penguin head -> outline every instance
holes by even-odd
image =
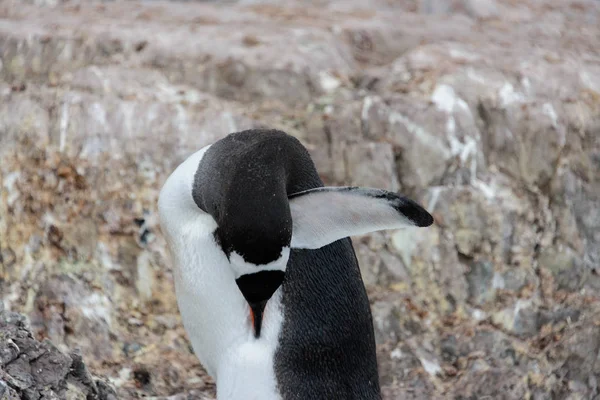
[[[317,249],[344,238],[380,230],[430,226],[433,222],[432,216],[416,202],[392,192],[378,189],[350,187],[324,187],[308,152],[298,140],[280,131],[253,130],[232,134],[210,146],[202,158],[195,175],[192,196],[197,206],[212,216],[216,223],[215,240],[227,257],[238,287],[250,306],[256,338],[260,335],[263,311],[266,303],[284,282],[285,272],[292,249]]]

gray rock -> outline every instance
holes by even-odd
[[[505,99],[500,98],[501,106],[490,106],[483,102],[479,109],[481,117],[484,122],[485,154],[488,161],[507,171],[513,176],[519,178],[528,185],[543,186],[548,184],[553,175],[560,155],[566,141],[566,127],[557,119],[560,112],[553,103],[526,103],[518,97],[518,93],[513,94],[512,89],[506,89]]]
[[[31,373],[31,367],[27,358],[20,358],[5,366],[6,372],[11,378],[11,383],[15,389],[26,390],[33,386],[35,382],[33,375]]]
[[[568,308],[564,309],[560,308],[556,310],[541,310],[539,316],[539,322],[541,326],[548,323],[552,324],[556,324],[566,322],[570,324],[575,323],[579,320],[581,314],[580,310]]]
[[[584,268],[583,264],[580,258],[569,249],[567,248],[562,251],[555,248],[550,248],[545,250],[540,254],[539,261],[540,266],[548,269],[552,274],[559,288],[571,291],[576,291],[583,285],[588,273]]]
[[[414,399],[437,398],[435,391],[435,387],[424,372],[416,373],[409,373],[421,367],[421,362],[412,349],[406,344],[401,344],[389,351],[385,358],[379,358],[379,366],[382,376],[387,377],[381,382],[384,386],[383,392],[387,399],[403,398]],[[402,384],[393,382],[401,379]]]
[[[478,18],[488,18],[497,16],[499,11],[498,6],[496,0],[464,0],[465,7],[471,16]]]
[[[346,150],[347,173],[351,185],[358,186],[377,187],[396,192],[399,188],[395,164],[394,153],[391,145],[386,143],[368,143],[363,143],[350,145]]]
[[[18,343],[17,357],[0,366],[0,398],[10,400],[19,398],[38,399],[60,399],[64,398],[73,399],[78,398],[104,400],[115,399],[105,395],[111,390],[107,388],[103,392],[99,392],[95,379],[88,371],[80,356],[75,354],[71,357],[61,352],[49,341],[39,342],[34,338],[23,317],[18,314],[12,314],[6,311],[0,311],[0,336],[12,343]]]
[[[465,271],[463,265],[459,262],[455,247],[452,241],[445,237],[443,232],[436,226],[426,230],[413,230],[409,228],[396,232],[392,237],[391,250],[399,255],[410,277],[410,281],[403,281],[400,286],[412,288],[408,293],[421,304],[427,304],[428,311],[444,315],[454,312],[456,308],[464,305],[468,294],[467,283],[464,275]],[[401,273],[398,268],[397,272]]]
[[[443,218],[441,222],[453,234],[458,252],[466,257],[473,257],[484,249],[502,241],[499,230],[502,219],[498,208],[494,205],[492,200],[487,198],[484,192],[469,186],[454,187],[446,187],[433,189],[429,191],[427,200],[434,206],[433,211],[439,213]]]
[[[381,281],[388,283],[402,282],[408,287],[411,282],[410,274],[405,265],[402,261],[401,258],[386,250],[382,250],[377,253],[381,261]]]
[[[469,285],[469,297],[470,301],[477,305],[480,305],[493,299],[495,294],[493,286],[494,270],[492,263],[483,261],[485,262],[476,262],[471,264],[469,272],[467,274],[467,281]]]
[[[388,342],[395,343],[399,340],[399,322],[395,314],[397,311],[394,305],[387,302],[377,302],[371,305],[372,310],[376,342],[379,344],[383,344]]]
[[[539,330],[541,326],[540,321],[539,315],[539,311],[534,307],[526,307],[518,310],[514,323],[514,333],[518,335],[525,336],[532,336],[536,334]]]
[[[18,400],[19,396],[15,389],[9,386],[7,382],[2,379],[0,379],[0,398],[4,400]]]
[[[378,255],[378,251],[374,251],[364,242],[355,240],[354,243],[355,250],[361,271],[361,275],[364,283],[368,287],[377,285],[379,278],[381,261]]]
[[[10,339],[3,337],[0,346],[0,365],[5,365],[12,361],[16,359],[20,351],[17,345]]]
[[[109,357],[113,351],[110,338],[110,325],[112,321],[109,301],[106,296],[90,291],[83,282],[67,275],[51,277],[40,289],[36,297],[36,311],[32,316],[32,323],[37,333],[43,333],[58,345],[83,348],[88,352],[98,358]],[[87,335],[77,336],[69,334],[69,332],[83,332]],[[49,314],[53,318],[48,318]]]
[[[514,371],[507,371],[492,368],[483,371],[479,371],[466,375],[461,379],[459,384],[453,394],[454,399],[484,398],[486,397],[506,400],[526,397],[527,390],[527,386],[521,375]]]
[[[450,12],[453,6],[448,1],[432,0],[420,0],[418,4],[419,4],[419,12],[425,14],[446,14]]]
[[[538,278],[535,274],[535,272],[528,268],[512,268],[503,272],[498,280],[497,284],[501,289],[505,289],[517,293],[527,286],[534,286],[538,283]]]
[[[539,316],[539,312],[532,302],[531,300],[523,300],[519,299],[513,304],[493,314],[491,319],[496,325],[500,326],[505,330],[517,336],[529,337],[535,335],[541,327]]]
[[[587,326],[578,328],[573,331],[557,346],[550,351],[549,359],[555,362],[559,360],[562,361],[554,364],[555,369],[553,372],[563,377],[569,383],[566,386],[558,385],[554,388],[554,392],[559,396],[564,397],[571,395],[578,394],[575,398],[583,396],[583,398],[590,398],[597,394],[597,385],[594,378],[598,373],[598,367],[596,361],[598,357],[598,348],[599,332],[597,327],[592,327]]]
[[[390,110],[388,116],[390,127],[386,137],[398,151],[400,155],[400,159],[398,163],[399,177],[402,186],[414,190],[420,190],[431,185],[435,185],[440,182],[452,157],[449,146],[443,136],[443,132],[438,129],[443,124],[438,120],[446,117],[427,104],[417,102],[413,99],[402,97],[396,97],[390,105]]]
[[[37,385],[42,386],[56,386],[62,378],[67,375],[71,368],[72,360],[67,356],[59,352],[56,348],[52,349],[53,346],[51,342],[47,341],[44,344],[51,350],[38,358],[30,362],[31,373]]]

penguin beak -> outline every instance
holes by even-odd
[[[250,307],[250,311],[252,323],[254,330],[255,338],[258,338],[260,336],[262,324],[263,315],[264,311],[267,301],[261,301],[249,303]]]
[[[268,301],[283,282],[285,272],[278,270],[266,270],[255,273],[243,275],[236,279],[236,283],[242,294],[250,307],[252,324],[255,338],[260,337],[265,307]]]

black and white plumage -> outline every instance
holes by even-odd
[[[293,137],[277,130],[250,130],[231,134],[191,155],[169,176],[160,193],[159,210],[161,225],[173,257],[177,299],[185,327],[197,356],[217,384],[217,395],[220,400],[329,399],[380,399],[374,335],[370,307],[350,237],[378,230],[430,226],[433,222],[431,215],[415,202],[384,190],[366,188],[324,187],[307,150]]]

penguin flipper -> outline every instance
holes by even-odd
[[[433,217],[422,207],[412,200],[392,192],[380,189],[357,187],[321,187],[297,193],[288,196],[292,218],[293,228],[291,244],[291,248],[316,249],[322,247],[335,241],[349,236],[360,235],[381,230],[411,227],[426,227],[432,225]]]

